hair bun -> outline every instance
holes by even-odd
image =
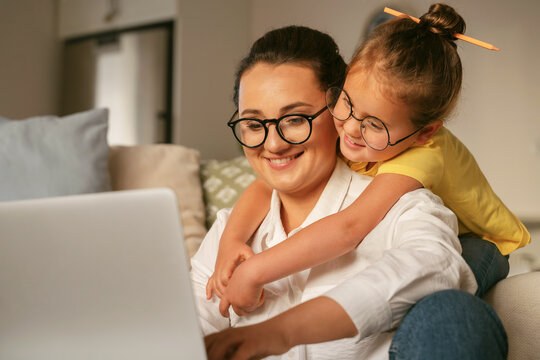
[[[429,11],[420,18],[420,25],[426,26],[432,32],[454,39],[453,36],[455,33],[459,33],[463,34],[465,30],[465,22],[461,16],[450,6],[445,4],[437,3],[430,6]]]

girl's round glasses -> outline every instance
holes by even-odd
[[[342,121],[346,121],[351,117],[360,122],[361,135],[363,140],[367,145],[375,150],[381,151],[385,149],[389,146],[394,146],[415,134],[423,128],[419,128],[410,134],[394,142],[390,142],[390,136],[386,125],[378,118],[371,116],[367,116],[361,119],[354,116],[352,103],[349,96],[346,91],[338,87],[331,87],[326,92],[326,103],[329,110],[335,119]]]

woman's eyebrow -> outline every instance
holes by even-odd
[[[303,107],[307,106],[312,107],[313,105],[311,104],[299,101],[285,106],[280,109],[281,113],[282,113],[295,109],[299,107]]]
[[[262,112],[260,110],[254,109],[245,109],[238,115],[243,116],[247,115],[245,114],[256,115],[262,115]]]
[[[300,101],[293,103],[287,105],[280,108],[280,113],[285,113],[294,109],[301,107],[305,107],[307,106],[311,107],[314,105]],[[245,109],[238,115],[243,116],[247,114],[254,116],[263,115],[262,111],[257,109],[253,109],[247,108],[249,109]]]

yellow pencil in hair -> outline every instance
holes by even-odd
[[[500,51],[500,49],[491,44],[487,43],[471,37],[458,33],[453,34],[454,37],[473,44],[490,50]],[[409,17],[414,21],[418,23],[421,21],[417,18],[386,7],[385,6],[384,12],[392,15],[398,17]]]
[[[473,44],[479,46],[483,47],[490,50],[500,51],[500,49],[491,44],[487,43],[460,33],[458,33],[454,34],[454,37]]]
[[[408,17],[418,23],[420,22],[420,19],[417,18],[400,12],[389,8],[385,6],[384,11],[384,12],[397,17]]]

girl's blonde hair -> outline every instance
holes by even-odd
[[[393,101],[405,104],[408,108],[414,125],[422,127],[434,121],[446,119],[455,106],[461,89],[462,77],[462,66],[453,35],[457,33],[464,33],[465,23],[462,17],[450,6],[443,4],[430,5],[429,11],[421,17],[419,24],[409,18],[399,18],[383,23],[373,30],[366,41],[357,49],[349,66],[349,71],[359,71],[373,78],[382,94]]]

